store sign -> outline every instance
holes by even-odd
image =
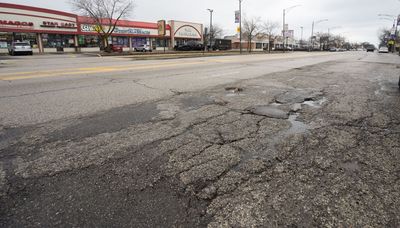
[[[294,38],[294,30],[288,30],[284,32],[286,38]]]
[[[145,35],[149,35],[152,33],[148,30],[137,28],[122,28],[116,27],[114,31],[114,33],[123,34],[130,34]]]
[[[166,34],[166,21],[164,20],[159,20],[157,23],[158,31],[158,35],[161,36],[165,36]]]
[[[134,28],[116,27],[115,28],[113,33],[116,34],[124,34],[141,35],[151,35],[151,31],[148,29]],[[91,25],[83,24],[81,26],[81,31],[86,32],[95,32],[100,31],[99,26],[95,25]],[[105,29],[106,31],[108,30],[106,29]]]
[[[183,26],[177,31],[175,36],[177,37],[194,38],[201,38],[201,36],[198,31],[194,28],[190,26]]]
[[[51,28],[60,28],[71,29],[75,29],[77,28],[75,23],[68,23],[60,22],[62,23],[57,22],[43,21],[43,22],[40,26],[40,27]]]
[[[7,26],[24,27],[31,27],[35,24],[32,22],[16,21],[4,20],[0,20],[0,26]]]

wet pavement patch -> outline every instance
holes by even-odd
[[[264,116],[272,118],[281,119],[288,119],[289,115],[289,113],[281,110],[279,109],[275,106],[269,105],[265,105],[267,106],[258,106],[252,107],[246,110],[253,114],[257,115]]]
[[[159,114],[160,110],[158,110],[156,104],[150,104],[144,103],[146,104],[124,106],[124,107],[117,108],[97,114],[81,118],[77,123],[59,131],[53,132],[48,135],[49,142],[68,140],[75,141],[84,138],[95,136],[104,133],[110,133],[117,132],[132,125],[149,122]]]
[[[297,119],[299,116],[298,114],[294,114],[289,116],[289,121],[291,124],[291,128],[284,133],[287,135],[296,134],[300,134],[305,132],[311,128],[306,124],[302,122],[297,120]]]

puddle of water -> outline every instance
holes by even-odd
[[[264,159],[267,161],[273,160],[277,155],[278,152],[276,146],[284,140],[288,140],[285,137],[296,134],[301,134],[306,132],[313,127],[311,127],[306,124],[302,122],[297,120],[300,114],[294,114],[289,116],[288,120],[291,124],[291,127],[288,129],[280,132],[268,140],[268,147],[263,150],[264,151],[259,151],[251,153],[242,154],[241,159],[241,163],[234,169],[239,171],[243,164],[252,159],[261,160],[259,159]]]
[[[289,119],[288,119],[291,124],[292,125],[290,129],[283,133],[286,135],[297,134],[305,133],[308,130],[312,128],[308,126],[308,125],[302,122],[298,121],[297,120],[298,116],[299,118],[299,114],[294,114],[289,116]]]

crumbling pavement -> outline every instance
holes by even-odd
[[[13,227],[26,226],[95,226],[142,227],[163,226],[206,227],[400,227],[400,94],[391,75],[400,73],[394,64],[389,66],[358,61],[354,62],[332,62],[274,74],[196,93],[178,93],[172,97],[150,103],[128,106],[86,117],[56,121],[22,129],[3,129],[0,136],[5,140],[0,145],[0,225]]]

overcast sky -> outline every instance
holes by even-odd
[[[354,42],[368,41],[375,44],[378,43],[377,35],[380,28],[391,28],[393,23],[387,20],[380,19],[377,14],[386,14],[395,15],[400,13],[400,0],[277,0],[273,1],[261,0],[243,0],[242,4],[243,14],[247,17],[260,17],[264,20],[270,20],[278,22],[282,25],[282,10],[297,4],[302,5],[291,10],[288,14],[286,19],[290,29],[295,30],[295,36],[300,38],[301,34],[300,27],[304,26],[304,38],[309,37],[311,33],[311,26],[313,20],[317,21],[323,19],[328,19],[329,21],[318,24],[315,29],[316,32],[327,32],[329,27],[341,27],[331,31],[335,34],[340,34],[348,38],[349,41]],[[214,9],[214,23],[219,25],[223,28],[226,35],[234,34],[236,26],[234,22],[234,11],[238,9],[238,0],[135,0],[135,8],[133,14],[129,19],[140,21],[154,22],[161,19],[171,20],[171,19],[197,22],[209,25],[209,13],[205,10],[208,8]],[[4,2],[27,5],[71,12],[72,10],[68,0],[0,0]]]

